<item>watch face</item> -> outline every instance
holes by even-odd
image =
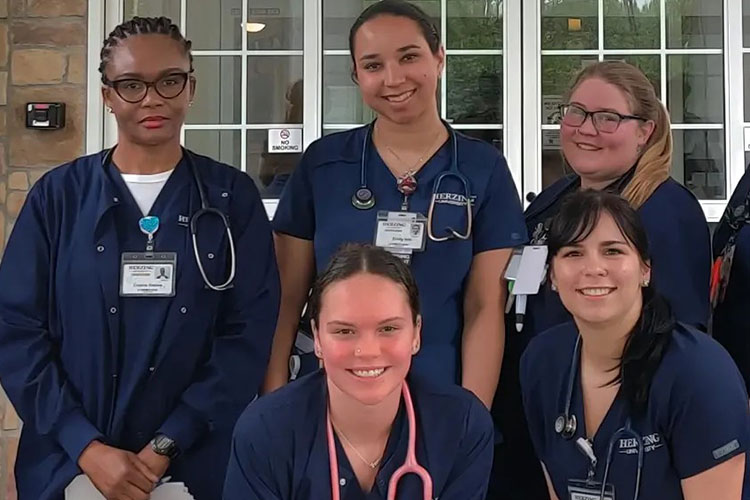
[[[170,438],[164,435],[160,435],[155,437],[153,442],[156,453],[166,454],[164,455],[171,453],[174,448],[174,441]]]

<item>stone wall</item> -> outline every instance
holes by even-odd
[[[44,172],[83,153],[85,139],[87,36],[87,0],[0,0],[0,254],[29,189]],[[21,422],[11,406],[0,391],[0,500],[16,500],[12,469],[16,454]],[[27,102],[64,102],[66,106],[66,124],[63,129],[54,131],[38,131],[25,129],[25,106]]]

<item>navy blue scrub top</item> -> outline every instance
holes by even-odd
[[[195,181],[184,159],[178,164],[150,210],[162,220],[155,237],[155,251],[177,252],[176,295],[170,298],[119,297],[121,252],[145,250],[146,238],[137,225],[142,214],[114,164],[102,166],[103,152],[78,159],[46,174],[32,188],[12,232],[0,268],[0,381],[24,423],[15,467],[19,499],[59,500],[71,479],[81,472],[76,465],[82,450],[94,439],[138,453],[157,432],[173,438],[183,452],[165,474],[185,483],[197,498],[219,498],[236,418],[257,393],[264,376],[278,310],[279,286],[269,222],[253,181],[242,172],[202,156],[192,155],[210,203],[229,217],[238,259],[233,289],[219,293],[205,287],[194,258],[187,219],[201,207]],[[227,275],[227,241],[223,224],[216,216],[204,216],[198,224],[198,244],[210,281],[221,284]]]
[[[750,384],[750,343],[748,339],[750,332],[750,245],[750,224],[743,223],[736,235],[736,247],[725,299],[718,303],[713,315],[713,336],[723,344],[733,357],[743,375],[746,385]],[[743,205],[750,211],[748,200],[750,193],[750,173],[745,172],[728,204],[728,210]],[[715,258],[721,253],[732,233],[724,218],[714,233],[713,246]]]
[[[422,348],[414,360],[413,370],[447,383],[458,383],[460,379],[460,346],[463,327],[463,307],[464,291],[473,256],[484,251],[518,246],[527,240],[521,207],[515,185],[502,155],[489,144],[457,133],[458,169],[468,178],[473,202],[473,234],[469,240],[427,241],[425,251],[413,255],[411,265],[420,293],[424,323]],[[370,141],[367,158],[367,184],[374,194],[377,204],[370,210],[359,210],[352,205],[352,196],[359,187],[362,150],[367,128],[363,127],[323,137],[309,147],[285,188],[273,221],[274,231],[314,242],[317,271],[324,269],[333,253],[343,244],[350,242],[372,243],[376,232],[376,217],[379,210],[400,211],[403,197],[396,189],[396,180]],[[450,139],[416,174],[417,190],[409,199],[409,210],[427,215],[434,182],[437,176],[449,169],[452,159],[452,147]],[[436,236],[442,236],[448,225],[462,233],[466,227],[466,207],[446,203],[436,203],[434,226]],[[441,192],[464,193],[456,180],[446,180],[441,186]]]
[[[324,500],[332,498],[326,423],[327,399],[326,377],[323,370],[318,370],[252,403],[241,416],[236,426],[224,492],[224,500]],[[433,481],[433,496],[442,500],[484,500],[492,461],[493,426],[489,413],[474,395],[458,386],[438,384],[412,374],[408,379],[416,416],[416,459],[430,474]],[[337,435],[336,442],[341,500],[384,500],[387,496],[388,483],[393,472],[405,462],[408,437],[408,424],[402,399],[372,491],[363,493]],[[422,499],[422,484],[417,476],[411,474],[402,478],[397,489],[397,500]]]
[[[654,287],[669,301],[677,320],[705,330],[708,324],[709,312],[709,287],[711,263],[711,244],[709,228],[699,202],[689,190],[670,178],[659,186],[638,210],[647,233],[652,270],[651,279]],[[527,339],[551,327],[571,320],[571,316],[565,309],[557,293],[552,291],[548,281],[536,295],[528,297],[523,336]],[[532,240],[547,226],[558,212],[565,195],[580,188],[580,177],[571,174],[543,191],[526,210],[526,224]],[[607,189],[621,194],[635,170],[631,171]]]
[[[683,499],[680,481],[705,471],[747,451],[750,440],[750,412],[744,383],[729,355],[718,343],[703,333],[689,326],[677,324],[661,363],[654,375],[645,413],[642,417],[632,417],[632,427],[644,440],[644,457],[639,500]],[[556,327],[532,339],[521,361],[521,381],[524,406],[533,443],[538,457],[545,465],[559,499],[567,498],[567,484],[570,479],[586,480],[590,462],[575,444],[577,437],[586,437],[579,367],[577,371],[570,411],[578,420],[578,431],[570,441],[555,433],[555,419],[563,413],[567,395],[570,367],[578,332],[573,322]],[[637,468],[637,454],[631,436],[623,436],[615,445],[608,480],[615,488],[615,498],[633,499]],[[628,414],[624,399],[619,392],[592,440],[597,461],[595,480],[602,481],[608,448],[612,435],[625,424]]]

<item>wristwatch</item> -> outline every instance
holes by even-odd
[[[180,453],[180,451],[174,440],[163,434],[157,434],[151,441],[151,445],[152,449],[156,454],[167,457],[171,460],[175,459]]]

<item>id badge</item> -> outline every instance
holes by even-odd
[[[426,219],[423,215],[412,212],[398,212],[380,211],[377,215],[376,233],[374,240],[375,245],[382,248],[400,253],[420,252],[424,250],[426,242]]]
[[[173,252],[124,252],[121,257],[120,290],[120,296],[127,297],[171,297],[175,295],[175,275],[177,268],[177,254]]]
[[[615,500],[615,493],[614,486],[608,483],[605,488],[603,498],[600,497],[602,484],[600,482],[580,480],[569,480],[568,485],[569,500]]]

